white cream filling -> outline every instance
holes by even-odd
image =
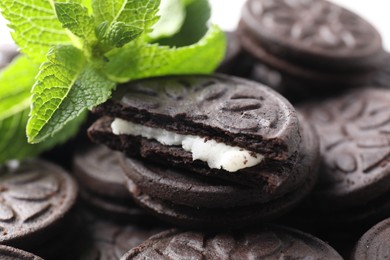
[[[223,169],[230,172],[235,172],[241,169],[253,166],[261,162],[264,157],[260,154],[251,152],[239,147],[230,146],[223,143],[219,143],[214,140],[192,135],[183,135],[162,129],[149,127],[133,123],[119,118],[115,118],[111,125],[112,131],[116,135],[124,134],[128,135],[141,136],[148,139],[154,139],[165,145],[181,145],[184,150],[192,153],[192,159],[197,160],[198,159],[207,163],[210,168]]]

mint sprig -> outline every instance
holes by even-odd
[[[64,142],[76,134],[79,127],[85,118],[85,114],[75,118],[68,124],[56,135],[39,144],[35,145],[29,144],[25,133],[25,129],[30,109],[30,89],[35,80],[35,76],[39,69],[39,65],[33,62],[25,56],[20,56],[13,61],[7,68],[0,72],[0,133],[2,133],[0,145],[0,165],[11,159],[22,159],[28,157],[33,157],[44,151],[56,145]]]
[[[36,62],[43,62],[32,90],[32,101],[27,128],[28,142],[33,143],[41,142],[52,136],[89,109],[107,100],[117,83],[146,77],[173,74],[210,73],[217,67],[225,51],[225,41],[223,33],[217,26],[206,27],[210,12],[207,0],[168,0],[172,10],[181,10],[175,15],[170,14],[167,8],[158,14],[160,0],[72,0],[64,1],[42,0],[2,0],[0,4],[1,13],[9,22],[9,26],[14,30],[12,34],[22,51]],[[202,17],[199,23],[194,22],[195,16]],[[161,23],[156,23],[159,19],[161,14]],[[172,20],[167,19],[170,15]]]

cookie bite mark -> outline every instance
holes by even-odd
[[[241,169],[254,166],[258,164],[263,160],[264,156],[260,154],[252,152],[236,146],[227,145],[216,141],[210,138],[191,135],[183,135],[179,134],[159,128],[153,128],[133,123],[119,118],[115,118],[111,125],[112,131],[115,135],[126,135],[141,136],[148,139],[153,139],[164,145],[174,145],[181,146],[186,151],[191,152],[193,160],[200,160],[206,162],[211,169],[223,169],[229,172],[236,172]]]

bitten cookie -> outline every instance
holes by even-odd
[[[312,189],[317,177],[317,168],[319,157],[317,136],[304,119],[299,117],[292,106],[282,97],[270,89],[257,83],[237,78],[218,75],[212,76],[188,76],[159,78],[143,80],[120,86],[109,101],[97,107],[95,111],[104,116],[89,128],[89,135],[97,142],[104,143],[114,149],[121,150],[134,159],[124,159],[122,164],[128,179],[127,183],[136,201],[154,214],[168,221],[185,226],[222,228],[224,224],[233,228],[270,219],[283,213],[298,203]]]
[[[218,178],[278,193],[282,187],[290,189],[300,184],[304,178],[294,176],[293,181],[288,181],[292,175],[286,173],[296,166],[303,138],[301,134],[298,116],[290,103],[271,89],[257,83],[237,78],[219,75],[208,76],[167,77],[143,80],[120,86],[111,99],[93,110],[104,117],[89,128],[89,136],[96,142],[105,144],[114,149],[123,151],[129,156],[139,158],[161,164],[171,165],[207,176]]]

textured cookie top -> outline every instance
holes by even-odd
[[[257,152],[278,159],[286,159],[296,152],[300,142],[299,127],[296,113],[291,104],[281,96],[267,87],[256,83],[236,78],[219,75],[212,76],[184,76],[157,78],[138,81],[119,86],[112,99],[97,107],[95,111],[101,114],[120,118],[151,127],[161,128],[181,134],[187,134],[205,137],[234,146],[242,147],[250,151]]]
[[[43,260],[43,259],[33,254],[22,250],[7,246],[1,245],[0,246],[0,259],[7,260]]]
[[[300,63],[309,62],[318,64],[318,57],[322,63],[331,63],[336,66],[341,66],[338,62],[343,61],[342,66],[346,66],[355,67],[370,67],[378,62],[379,55],[382,51],[382,43],[380,35],[373,26],[357,15],[335,4],[321,0],[249,0],[243,8],[242,22],[259,41],[262,46],[272,53],[293,59]]]
[[[41,231],[62,218],[74,204],[77,194],[77,185],[69,175],[59,168],[51,164],[38,160],[26,161],[14,169],[0,168],[0,243],[8,243],[16,240],[20,241],[31,236],[36,232]]]
[[[119,152],[115,152],[104,146],[94,146],[76,154],[73,161],[74,174],[79,181],[81,185],[88,188],[92,192],[105,196],[116,198],[132,198],[126,188],[125,181],[118,159],[120,154]]]
[[[312,236],[299,231],[277,226],[269,226],[246,233],[228,233],[206,234],[198,232],[185,232],[177,230],[172,230],[164,232],[152,237],[126,254],[120,259],[217,259],[321,259],[342,259],[335,250],[324,242]]]
[[[389,191],[390,185],[390,91],[385,89],[364,89],[352,92],[344,96],[317,103],[308,104],[300,108],[317,130],[319,134],[323,159],[323,172],[317,193],[333,199],[332,204],[345,203],[349,205],[356,204],[362,204]]]
[[[390,259],[390,218],[388,218],[379,223],[366,232],[359,240],[356,246],[352,255],[351,259],[356,260],[371,260]]]

